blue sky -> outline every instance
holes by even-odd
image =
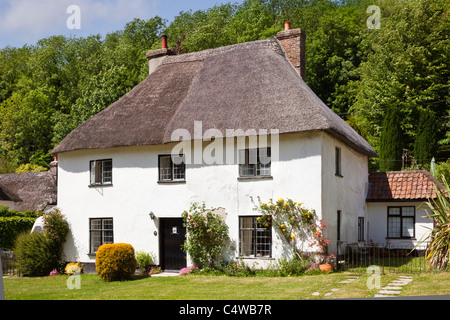
[[[135,18],[148,19],[157,15],[170,21],[182,11],[195,10],[202,10],[227,2],[242,3],[243,0],[164,0],[0,0],[0,49],[8,45],[20,47],[26,44],[34,44],[40,39],[55,35],[61,35],[83,37],[93,34],[101,34],[103,37],[106,33],[122,29],[126,23]],[[77,5],[80,9],[80,29],[68,29],[67,20],[71,18],[72,12],[67,13],[67,8],[72,5]]]

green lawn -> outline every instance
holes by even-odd
[[[361,298],[373,297],[377,289],[370,290],[367,286],[368,275],[360,274],[342,273],[335,273],[294,277],[240,277],[195,275],[168,277],[137,278],[131,281],[104,283],[97,275],[87,274],[81,275],[80,289],[67,289],[67,282],[68,276],[62,275],[35,278],[15,277],[6,277],[4,281],[6,300],[78,300],[112,300],[116,299],[153,300],[279,300],[306,299]],[[412,275],[415,280],[403,288],[401,295],[417,296],[422,295],[450,295],[450,272],[444,273],[427,273]],[[381,286],[385,286],[391,281],[398,278],[399,274],[381,275]],[[351,283],[339,283],[351,275],[357,275],[361,277]],[[336,289],[331,296],[323,296],[332,289]],[[319,296],[312,296],[312,292],[319,292]]]

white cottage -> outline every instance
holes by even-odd
[[[93,265],[97,248],[104,243],[123,242],[132,244],[135,249],[154,253],[163,269],[176,270],[190,264],[180,247],[184,240],[185,229],[180,215],[194,202],[205,202],[207,206],[223,208],[231,240],[228,250],[229,258],[243,257],[250,263],[257,262],[262,265],[287,253],[276,233],[271,230],[261,230],[257,227],[253,201],[282,198],[291,198],[316,211],[328,224],[325,235],[332,240],[330,251],[336,250],[336,240],[358,241],[358,218],[366,215],[365,201],[368,188],[368,158],[376,155],[372,147],[318,98],[304,82],[304,31],[288,27],[273,38],[174,56],[163,38],[163,49],[148,52],[150,75],[123,97],[75,129],[51,153],[58,156],[58,205],[70,222],[71,232],[64,248],[65,258]]]

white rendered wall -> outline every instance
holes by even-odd
[[[393,246],[397,245],[401,247],[407,246],[409,247],[414,246],[428,236],[430,228],[434,226],[427,217],[425,211],[426,205],[421,205],[423,202],[367,202],[369,241],[380,244],[385,243],[389,240]],[[389,206],[415,206],[415,238],[411,239],[387,239],[387,214]]]
[[[367,192],[368,180],[368,160],[367,156],[358,153],[340,141],[323,132],[322,157],[322,181],[323,185],[322,202],[322,209],[323,218],[327,223],[327,227],[324,232],[325,237],[331,240],[329,247],[330,252],[335,253],[336,249],[337,231],[337,211],[341,210],[340,237],[340,241],[355,242],[358,240],[358,217],[365,217],[366,205],[365,201]],[[341,148],[341,176],[336,176],[335,163],[335,147]]]
[[[89,218],[113,217],[115,243],[124,242],[132,244],[135,249],[153,252],[159,258],[158,236],[153,235],[158,231],[158,219],[152,220],[148,217],[151,210],[158,218],[181,217],[181,213],[189,208],[192,202],[205,202],[206,207],[225,208],[231,241],[230,247],[234,247],[235,251],[229,251],[231,258],[237,258],[239,254],[239,216],[248,215],[259,215],[253,209],[258,197],[265,203],[270,198],[291,198],[316,211],[320,217],[324,207],[329,216],[338,206],[356,216],[364,211],[364,201],[361,200],[367,178],[367,157],[357,157],[347,164],[343,163],[344,178],[335,182],[329,181],[334,179],[334,139],[323,133],[307,133],[284,134],[279,137],[279,161],[273,161],[271,169],[272,179],[238,180],[238,164],[208,165],[186,165],[186,182],[178,184],[158,184],[158,155],[170,153],[175,144],[135,147],[123,147],[65,152],[58,155],[58,206],[67,217],[72,227],[64,250],[67,260],[86,262],[95,262],[95,256],[89,256]],[[89,187],[89,161],[111,158],[113,163],[112,186],[96,187]],[[280,258],[283,252],[281,241],[273,230],[272,259]],[[330,178],[321,165],[329,166],[330,160],[333,165]],[[342,146],[343,159],[355,156]],[[336,194],[330,191],[332,183],[337,188],[344,188]],[[325,201],[322,196],[322,182],[328,191]],[[262,265],[270,261],[249,259],[249,263],[256,262]],[[322,161],[322,153],[331,158]],[[341,199],[350,194],[350,200]],[[356,164],[357,160],[365,163]],[[356,186],[350,185],[356,181]]]

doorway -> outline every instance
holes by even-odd
[[[160,264],[162,269],[166,271],[178,271],[183,268],[185,268],[187,263],[186,259],[186,255],[182,248],[185,240],[186,229],[183,225],[183,218],[160,218],[160,230],[159,234],[160,236],[159,240],[160,246]]]

